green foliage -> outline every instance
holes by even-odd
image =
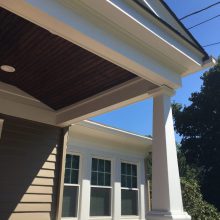
[[[200,191],[200,188],[197,181],[193,179],[190,180],[185,178],[181,178],[181,182],[183,201],[184,207],[188,214],[192,216],[192,220],[218,220],[220,219],[220,215],[215,207],[212,205],[203,200],[202,195]]]
[[[185,156],[187,164],[191,167],[196,167],[200,174],[198,175],[201,186],[202,193],[207,201],[215,205],[220,210],[220,144],[220,58],[217,65],[202,75],[203,84],[200,92],[192,93],[190,98],[191,104],[188,106],[183,107],[179,104],[175,103],[173,106],[173,111],[175,122],[175,129],[182,136],[181,147],[181,151]]]

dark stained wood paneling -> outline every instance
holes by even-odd
[[[14,85],[38,99],[52,108],[56,110],[67,106],[92,96],[136,77],[135,75],[104,59],[58,36],[54,35],[48,31],[0,7],[0,65],[6,64],[11,65],[16,68],[16,72],[11,74],[0,71],[0,81]]]
[[[58,177],[59,173],[59,163],[60,153],[62,148],[63,130],[59,128],[12,117],[0,114],[0,118],[4,118],[4,125],[0,142],[0,219],[3,220],[25,220],[40,219],[54,220],[56,214]]]

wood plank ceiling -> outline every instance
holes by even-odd
[[[104,59],[56,35],[2,8],[0,8],[0,66],[6,64],[15,67],[16,71],[13,73],[6,73],[0,69],[0,81],[14,85],[41,101],[55,110],[65,107],[92,96],[136,77],[135,75]]]

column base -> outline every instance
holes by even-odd
[[[146,219],[149,220],[191,220],[191,216],[189,216],[187,212],[169,212],[151,211],[147,213]]]

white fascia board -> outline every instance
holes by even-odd
[[[37,0],[17,0],[16,2],[12,0],[2,0],[0,3],[1,6],[13,12],[61,37],[78,45],[114,63],[131,72],[156,84],[161,85],[165,84],[174,88],[178,88],[181,84],[180,72],[184,69],[178,70],[183,67],[177,65],[164,56],[160,58],[160,52],[152,47],[158,45],[154,43],[150,45],[145,43],[136,38],[116,24],[102,16],[96,11],[92,10],[83,4],[82,1],[71,1]],[[115,11],[119,12],[118,10],[106,1],[95,1],[87,1],[95,4],[100,3],[100,7],[105,2],[110,9],[110,13]],[[151,39],[156,37],[146,29],[144,29],[145,33],[152,34]],[[125,21],[133,23],[132,19]],[[146,41],[149,35],[145,35]],[[120,12],[120,15],[126,15]],[[137,23],[136,27],[140,27]]]

